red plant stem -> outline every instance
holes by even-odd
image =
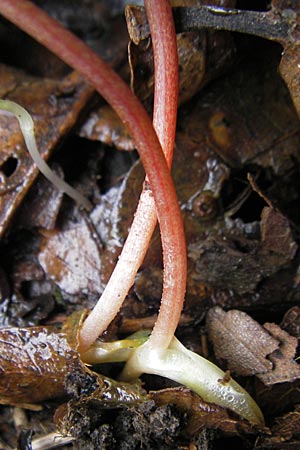
[[[9,20],[29,34],[59,57],[86,78],[115,110],[129,130],[138,150],[152,189],[161,229],[165,273],[164,280],[164,290],[167,300],[163,300],[159,316],[162,317],[160,323],[164,323],[167,329],[158,324],[158,332],[154,333],[156,345],[167,348],[177,326],[183,302],[186,282],[186,250],[183,226],[175,190],[160,144],[147,114],[138,100],[132,93],[130,89],[108,65],[100,59],[98,55],[66,29],[29,1],[25,0],[0,0],[0,13]],[[92,342],[81,342],[82,348],[87,348]],[[168,316],[166,320],[166,311]]]
[[[134,282],[135,276],[142,263],[149,245],[157,220],[155,205],[152,193],[146,180],[132,224],[118,261],[102,294],[96,305],[84,323],[80,333],[81,340],[80,352],[90,345],[96,337],[104,332],[118,312],[130,288]],[[177,108],[178,100],[178,60],[176,36],[171,7],[168,0],[162,0],[156,5],[150,4],[150,18],[153,34],[152,38],[155,70],[154,118],[153,122],[169,166],[171,165],[175,141]],[[163,330],[170,330],[170,337],[173,329],[167,325],[163,323]],[[163,295],[162,301],[172,293],[167,290]],[[179,301],[178,306],[178,321],[181,311],[181,305]],[[176,329],[177,319],[174,314],[174,325]],[[168,342],[168,340],[160,339],[161,343]],[[156,14],[151,13],[154,6]]]
[[[151,34],[154,58],[155,73],[153,125],[159,139],[167,161],[168,165],[171,166],[174,151],[176,128],[178,101],[178,57],[176,35],[171,6],[169,0],[145,0],[145,6]]]
[[[81,351],[98,336],[103,333],[118,312],[130,288],[134,282],[135,275],[142,263],[149,245],[157,220],[155,205],[151,190],[147,186],[147,182],[142,192],[132,225],[116,266],[99,300],[81,328]],[[150,18],[151,32],[153,48],[155,69],[154,110],[153,124],[161,144],[169,166],[171,165],[175,142],[176,124],[178,97],[178,61],[176,37],[171,8],[168,0],[162,0],[154,6],[154,2],[146,2],[147,11]],[[170,336],[172,337],[179,319],[182,306],[182,302],[177,302],[177,317],[173,313],[174,323],[170,328],[169,311],[165,315],[165,321],[160,321],[163,332],[163,338],[159,341],[166,346]],[[171,304],[167,297],[172,294],[171,290],[163,290],[162,304],[165,300]],[[151,337],[150,342],[158,335],[159,327]],[[172,301],[172,308],[175,309],[175,301]],[[152,11],[155,6],[155,15]],[[86,343],[84,348],[82,343]]]
[[[178,100],[178,57],[176,35],[170,0],[144,0],[145,6],[150,29],[154,55],[155,75],[153,125],[162,146],[168,165],[171,166],[174,150],[175,142]],[[184,300],[184,291],[180,297],[174,297],[173,289],[174,275],[171,271],[178,270],[176,266],[172,267],[172,264],[167,264],[166,259],[166,255],[164,253],[164,279],[161,305],[158,317],[148,342],[148,345],[156,348],[167,348],[173,337],[180,318]],[[181,266],[176,275],[183,278],[182,283],[186,284],[186,276],[187,268]]]

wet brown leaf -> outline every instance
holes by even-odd
[[[209,310],[206,320],[206,325],[208,330],[209,338],[212,342],[214,347],[214,351],[217,358],[226,361],[226,367],[231,371],[235,372],[236,374],[246,376],[268,372],[272,369],[272,362],[266,357],[275,351],[279,346],[279,342],[276,338],[271,336],[261,325],[244,312],[236,310],[232,310],[226,313],[219,306]]]
[[[29,192],[25,200],[18,211],[17,216],[15,219],[16,227],[31,229],[37,227],[39,227],[50,230],[54,229],[61,205],[63,197],[63,193],[60,191],[45,178],[43,176],[39,176]],[[63,178],[63,171],[58,169],[53,169],[57,175]]]
[[[283,52],[283,56],[279,67],[281,75],[286,83],[290,91],[296,110],[300,116],[300,89],[298,73],[299,69],[298,67],[300,59],[299,58],[300,45],[298,44],[296,45],[290,45],[285,47]]]
[[[33,326],[39,324],[41,320],[46,319],[55,307],[55,300],[52,283],[45,279],[44,273],[37,259],[37,251],[38,241],[29,234],[19,230],[14,241],[14,252],[15,257],[12,258],[11,265],[4,267],[9,274],[11,293],[5,299],[2,304],[0,316],[1,326],[17,326],[21,327],[28,326]]]
[[[224,229],[224,234],[213,235],[209,236],[205,242],[189,245],[189,256],[196,261],[197,279],[213,287],[234,289],[239,294],[244,294],[248,292],[253,292],[261,280],[273,274],[294,258],[297,249],[297,245],[293,239],[290,227],[286,218],[280,213],[266,206],[262,212],[262,220],[260,224],[261,234],[261,241],[253,239],[247,239],[246,233],[240,233],[236,230],[228,236]],[[224,267],[229,268],[224,272]]]
[[[268,417],[276,417],[276,416],[292,409],[296,405],[300,403],[300,381],[298,380],[291,382],[281,383],[270,385],[266,385],[261,382],[257,377],[255,380],[255,395],[258,402],[262,409]]]
[[[282,57],[279,68],[281,75],[289,88],[296,110],[300,116],[300,86],[298,72],[300,59],[299,55],[300,45],[300,4],[298,0],[294,1],[292,4],[287,0],[272,0],[271,4],[274,12],[283,17],[289,21],[289,34],[287,39],[283,43],[284,51],[283,49]]]
[[[240,66],[235,68],[233,73],[215,82],[199,96],[198,103],[193,106],[187,121],[179,122],[183,129],[195,140],[199,139],[199,133],[207,136],[208,145],[230,165],[234,167],[251,163],[255,163],[262,167],[272,167],[276,175],[284,173],[294,166],[292,154],[299,160],[299,121],[292,104],[289,92],[277,73],[277,67],[280,54],[276,47],[261,43],[260,49],[254,48],[257,54],[247,57]]]
[[[106,105],[92,111],[83,125],[80,130],[79,135],[88,139],[99,141],[107,145],[116,147],[117,149],[122,150],[131,151],[135,149],[135,145],[126,128],[112,108]]]
[[[59,333],[57,329],[49,327],[15,328],[14,327],[0,329],[0,404],[20,405],[37,403],[52,398],[61,396],[65,393],[64,382],[68,372],[67,365],[69,361],[73,362],[78,356],[70,347],[64,334]]]
[[[279,348],[269,355],[268,358],[273,364],[273,369],[266,373],[257,375],[262,382],[267,385],[288,382],[292,382],[300,378],[300,366],[294,359],[298,343],[298,339],[289,335],[286,331],[282,330],[279,326],[273,323],[265,323],[264,327],[270,334],[272,336],[280,342]]]
[[[35,1],[39,6],[82,39],[107,61],[115,67],[119,67],[126,59],[128,37],[125,23],[122,15],[124,6],[121,1],[112,2],[95,0],[79,0],[63,2],[49,0]],[[69,68],[50,52],[24,33],[6,21],[0,21],[0,45],[7,50],[2,54],[2,62],[12,66],[20,67],[32,74],[39,76],[60,79],[68,73]]]
[[[87,316],[88,312],[87,310],[79,310],[81,311],[76,311],[69,316],[67,317],[62,326],[62,331],[66,336],[67,339],[70,346],[73,350],[77,350],[78,344],[78,339],[80,330],[84,321]]]
[[[182,387],[170,388],[157,391],[150,391],[150,397],[155,400],[156,405],[173,404],[181,411],[187,415],[187,423],[184,432],[193,437],[205,428],[218,430],[226,434],[237,435],[248,433],[255,433],[258,431],[250,423],[238,418],[232,417],[226,409],[213,404],[209,404],[202,400],[200,396],[189,390]]]

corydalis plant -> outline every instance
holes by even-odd
[[[85,322],[81,332],[81,349],[87,348],[98,336],[104,332],[119,310],[130,288],[133,284],[135,276],[144,259],[147,250],[157,221],[157,217],[154,199],[147,178],[145,182],[131,227],[117,264],[97,304]],[[178,98],[178,60],[175,30],[170,5],[165,1],[146,0],[145,4],[151,29],[152,40],[154,51],[155,73],[155,88],[153,120],[153,125],[163,150],[168,165],[171,166],[175,142],[177,108]],[[167,347],[174,333],[178,323],[183,303],[186,280],[186,256],[183,232],[179,243],[180,260],[177,268],[173,263],[173,273],[167,270],[169,266],[165,262],[164,283],[160,314],[154,330],[150,338],[150,342],[156,341],[155,345]],[[177,281],[179,289],[175,294],[173,274],[180,274]],[[163,306],[171,304],[173,308],[171,316],[169,310]],[[174,302],[174,294],[178,296]]]
[[[186,277],[186,250],[183,226],[179,207],[173,182],[157,136],[150,120],[145,110],[139,101],[132,93],[128,85],[122,81],[118,75],[88,47],[84,43],[38,8],[29,1],[0,0],[0,13],[17,25],[55,53],[89,80],[99,92],[116,111],[128,129],[134,140],[144,166],[151,188],[160,225],[164,262],[164,288],[166,300],[163,300],[158,321],[153,335],[156,341],[156,346],[167,347],[173,336],[179,319],[185,293]],[[99,334],[92,331],[98,325],[95,321],[88,327],[87,334],[84,326],[80,338],[80,351],[87,349]],[[160,1],[159,19],[168,13],[167,22],[172,23],[172,17],[170,5],[165,1]],[[153,0],[148,2],[152,16],[156,17],[157,4]],[[120,286],[123,282],[123,277],[117,280]],[[157,29],[161,26],[158,19]],[[108,320],[113,319],[115,313]],[[175,41],[174,25],[173,32]]]
[[[174,187],[159,140],[164,148],[168,159],[173,149],[176,117],[176,106],[173,101],[166,107],[169,97],[177,99],[177,91],[173,97],[171,93],[177,75],[171,78],[171,82],[168,86],[168,71],[176,57],[171,51],[171,42],[175,43],[175,34],[170,5],[166,0],[157,1],[149,0],[145,2],[153,40],[156,67],[161,69],[157,75],[154,111],[154,125],[157,131],[157,135],[145,110],[126,84],[90,49],[82,42],[30,2],[26,0],[0,0],[0,13],[24,30],[52,51],[88,79],[119,115],[132,135],[144,166],[153,194],[161,232],[164,267],[164,281],[162,302],[157,321],[149,339],[128,353],[124,376],[129,379],[143,372],[160,374],[184,383],[210,401],[214,401],[235,411],[253,422],[262,423],[262,416],[259,409],[246,392],[231,379],[225,385],[223,372],[215,366],[184,348],[173,336],[179,320],[184,298],[186,279],[186,249],[182,221]],[[121,278],[116,277],[113,286],[117,293],[117,307],[110,309],[108,304],[100,301],[98,309],[104,317],[100,327],[97,323],[99,314],[91,314],[83,326],[80,336],[79,348],[83,357],[104,327],[113,319],[123,300],[123,295],[118,293],[123,281],[123,273]],[[148,216],[136,227],[131,228],[141,235],[138,228],[142,225],[148,237],[143,244],[143,249],[136,248],[140,263],[144,255],[155,224],[154,207],[143,209],[142,218],[146,211],[151,219],[151,227],[148,221]],[[164,44],[164,50],[159,47],[160,39]],[[128,254],[132,258],[133,246]],[[125,271],[126,280],[130,275]],[[136,240],[140,246],[142,240]],[[159,59],[163,65],[159,66]]]

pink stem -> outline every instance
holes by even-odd
[[[0,0],[0,13],[33,37],[85,77],[116,111],[127,127],[137,147],[152,189],[160,225],[164,258],[165,275],[164,280],[164,295],[167,300],[163,299],[156,333],[154,329],[153,340],[158,346],[167,347],[177,326],[184,298],[186,279],[186,252],[183,226],[174,186],[160,145],[149,118],[143,107],[127,86],[111,68],[104,62],[88,47],[84,43],[28,0]],[[85,342],[81,336],[81,349],[87,349],[95,337],[89,338]]]
[[[171,6],[169,0],[145,0],[145,7],[150,28],[154,57],[155,73],[153,125],[160,142],[169,166],[171,166],[174,151],[176,128],[178,101],[178,57],[176,35]]]
[[[103,333],[118,312],[130,288],[134,282],[135,275],[142,263],[149,245],[157,220],[155,205],[151,191],[144,186],[132,225],[116,266],[98,302],[86,320],[81,331],[81,351],[88,347],[98,336]],[[156,15],[150,19],[155,66],[155,90],[153,123],[169,165],[171,165],[175,142],[177,108],[178,98],[178,61],[176,36],[170,4],[167,0],[164,0],[155,5]],[[178,318],[174,315],[174,327],[176,328],[180,315],[182,304],[178,303]],[[169,320],[161,325],[166,333],[170,325]],[[162,300],[169,295],[169,291],[164,292]],[[170,336],[175,332],[171,327]],[[150,3],[150,11],[154,5]],[[170,312],[164,316],[169,318]],[[165,343],[165,338],[160,341]],[[173,311],[175,302],[172,304]]]
[[[162,146],[167,162],[171,166],[174,151],[178,102],[178,58],[176,34],[172,13],[171,5],[169,0],[144,0],[145,6],[150,29],[153,48],[155,68],[154,104],[153,125]],[[159,314],[147,345],[157,348],[167,348],[173,337],[178,324],[183,306],[186,282],[186,248],[185,239],[183,236],[184,245],[181,249],[180,262],[173,259],[171,263],[166,259],[170,257],[171,246],[167,254],[163,245],[164,257],[164,278],[162,299]],[[185,286],[181,292],[174,292],[174,276],[179,286]],[[166,238],[161,230],[162,241]]]

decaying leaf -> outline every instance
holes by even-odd
[[[266,252],[270,251],[282,256],[284,262],[286,262],[294,257],[297,249],[297,245],[293,238],[292,232],[287,218],[273,208],[265,208],[262,210],[261,221],[261,239],[263,248]]]
[[[280,68],[280,72],[288,87],[291,93],[294,103],[294,104],[299,116],[300,114],[300,89],[298,73],[299,67],[298,67],[300,59],[299,60],[300,44],[298,43],[288,45],[284,48],[283,55],[279,68]]]
[[[54,281],[62,290],[72,295],[82,292],[91,293],[100,293],[102,289],[100,278],[100,272],[101,264],[99,244],[94,238],[91,229],[83,218],[77,223],[73,223],[66,229],[47,232],[43,231],[43,239],[38,257],[40,263],[48,277]]]
[[[296,406],[294,410],[281,416],[276,418],[275,423],[272,427],[272,435],[259,438],[255,446],[255,450],[298,450],[300,446],[300,407]]]
[[[208,404],[201,399],[197,394],[183,387],[178,388],[172,388],[155,391],[150,391],[150,397],[154,400],[157,405],[173,404],[181,411],[187,415],[187,422],[185,426],[184,432],[193,437],[205,428],[218,430],[225,433],[238,435],[245,433],[257,433],[250,423],[238,418],[232,417],[229,412],[225,409],[213,404]]]
[[[291,308],[285,313],[285,314],[280,325],[282,329],[289,333],[290,335],[295,337],[300,338],[300,308],[299,306],[295,306]]]
[[[247,238],[246,232],[240,234],[237,230],[232,234],[222,233],[212,234],[203,242],[189,245],[189,256],[196,261],[197,279],[213,287],[232,289],[239,294],[243,294],[254,291],[261,280],[273,274],[295,257],[297,246],[293,238],[288,221],[282,214],[272,208],[265,207],[262,212],[262,219],[260,225],[261,241]]]
[[[256,375],[266,386],[278,383],[292,382],[300,378],[300,366],[294,359],[298,342],[297,338],[291,336],[285,331],[275,324],[267,323],[262,326],[245,313],[241,311],[235,310],[225,312],[219,307],[215,307],[208,312],[206,321],[209,337],[213,344],[216,357],[221,360],[225,360],[228,369],[240,375]]]
[[[53,327],[16,328],[12,327],[0,329],[0,403],[12,405],[28,405],[41,402],[45,400],[65,394],[65,378],[68,372],[68,362],[78,359],[78,354],[70,348],[66,336]]]
[[[131,151],[135,149],[135,145],[126,128],[112,108],[107,105],[103,105],[96,110],[92,111],[81,128],[79,133],[81,137],[102,142],[107,145],[112,146],[120,150]]]
[[[299,379],[293,382],[279,383],[271,385],[266,385],[257,378],[256,377],[255,384],[255,389],[256,397],[263,411],[265,411],[266,416],[273,417],[282,414],[287,411],[291,410],[296,405],[300,403],[300,381]]]
[[[214,352],[218,359],[225,360],[228,369],[240,375],[246,376],[268,372],[272,369],[272,362],[265,357],[279,348],[279,341],[273,337],[259,324],[244,312],[236,310],[225,312],[218,306],[209,310],[206,321],[209,337],[214,346]]]
[[[290,335],[285,331],[281,329],[278,325],[271,323],[265,323],[264,327],[270,334],[272,336],[280,342],[279,348],[269,355],[268,358],[273,364],[273,369],[265,373],[257,375],[262,382],[267,385],[271,384],[288,382],[292,382],[300,378],[300,366],[294,359],[298,343],[298,339]]]
[[[63,197],[63,193],[60,191],[44,177],[40,175],[30,190],[25,200],[22,204],[17,213],[16,222],[16,227],[30,229],[35,227],[39,227],[50,230],[55,228],[56,223]],[[59,166],[55,169],[53,169],[57,175],[63,178],[63,173]]]

